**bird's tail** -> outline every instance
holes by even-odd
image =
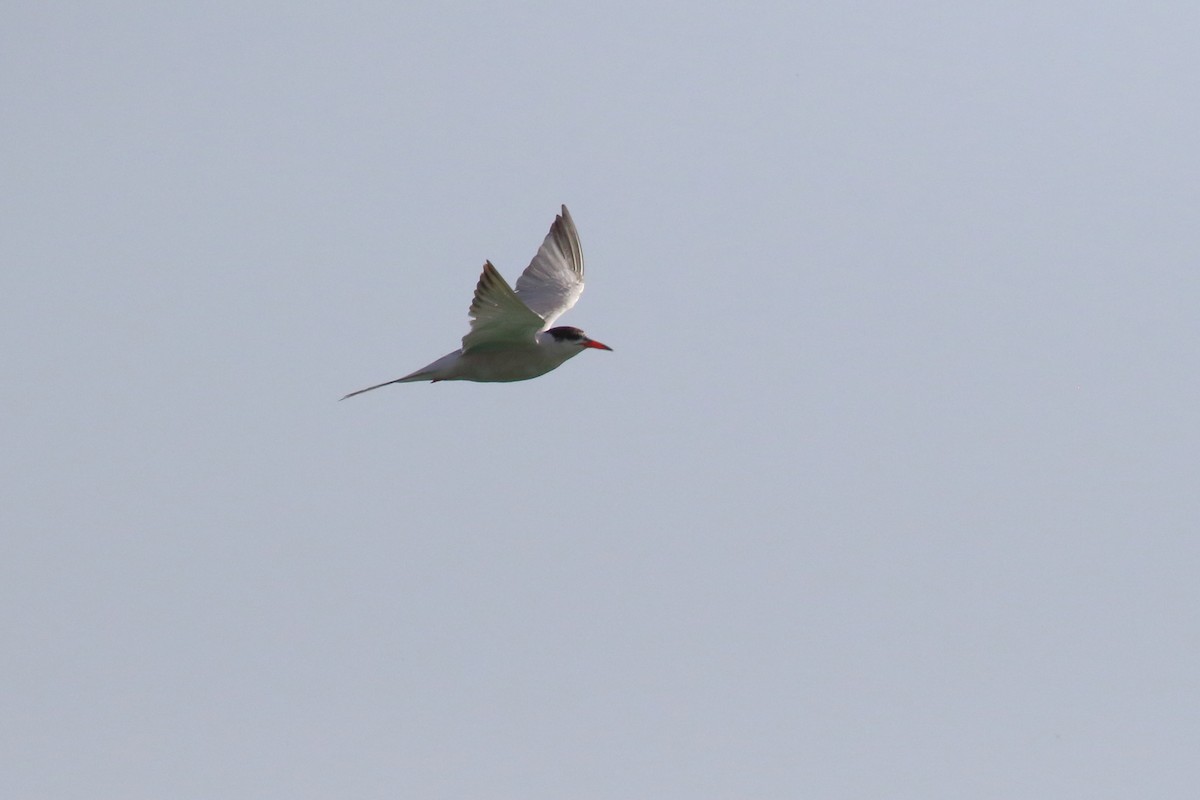
[[[433,377],[434,372],[420,371],[403,377],[354,391],[343,396],[340,400],[344,400],[351,397],[389,385],[400,383],[426,381],[437,382],[438,379]]]

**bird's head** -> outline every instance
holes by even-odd
[[[580,351],[589,348],[612,351],[610,347],[587,337],[582,330],[569,326],[559,326],[545,331],[544,336],[557,347],[576,348]]]

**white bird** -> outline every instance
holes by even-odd
[[[550,327],[553,322],[576,303],[584,288],[584,259],[575,225],[565,204],[534,258],[517,281],[515,292],[489,260],[485,262],[469,311],[471,326],[459,349],[406,376],[349,393],[343,399],[391,384],[423,381],[464,380],[480,382],[511,382],[535,378],[556,368],[585,349],[612,350],[607,346],[589,338],[580,329],[568,326]]]

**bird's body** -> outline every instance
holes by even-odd
[[[511,382],[532,379],[551,371],[583,350],[577,345],[557,342],[548,332],[539,334],[534,342],[524,344],[518,343],[478,348],[465,352],[459,349],[404,377],[382,384],[429,381],[464,380],[479,382]],[[380,387],[374,386],[360,392]]]
[[[583,258],[576,228],[564,205],[537,254],[518,280],[514,291],[490,262],[485,263],[470,309],[471,330],[463,339],[463,347],[406,376],[347,394],[343,399],[394,383],[460,380],[480,382],[510,382],[531,379],[547,373],[587,348],[612,350],[607,346],[590,339],[580,329],[567,326],[550,327],[553,321],[575,303],[583,291]]]

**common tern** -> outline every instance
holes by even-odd
[[[409,382],[459,380],[482,382],[510,382],[531,379],[547,373],[586,349],[612,350],[608,346],[589,338],[582,330],[569,326],[550,327],[556,319],[576,303],[584,289],[584,262],[576,226],[564,204],[536,255],[517,281],[514,291],[490,261],[485,262],[469,311],[470,331],[463,337],[461,348],[403,377],[348,393],[343,399],[392,384]]]

